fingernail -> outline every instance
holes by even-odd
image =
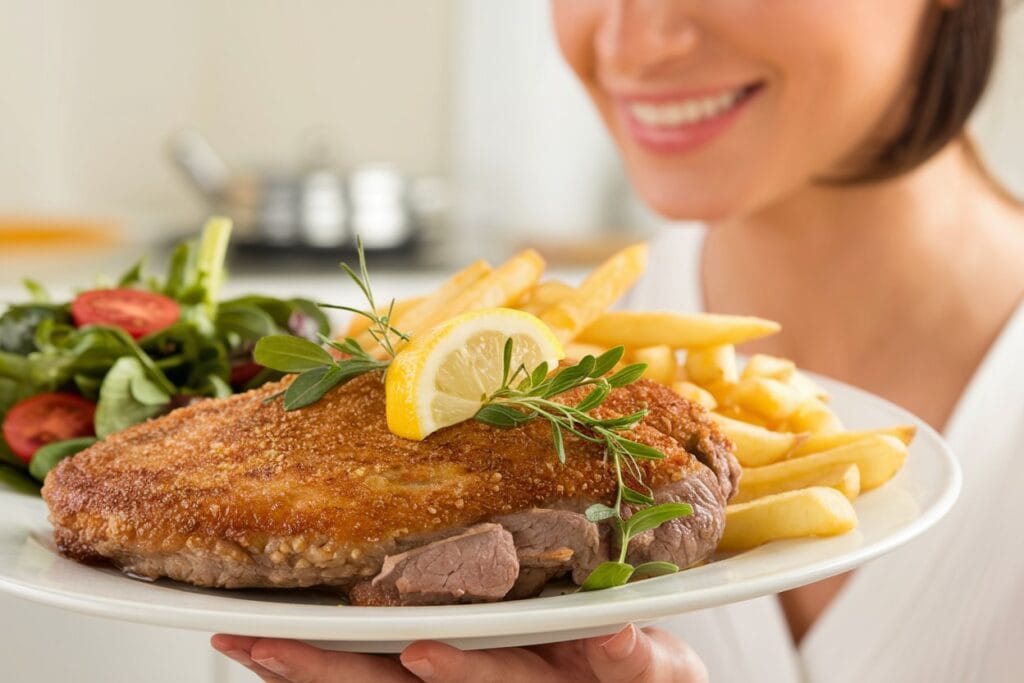
[[[228,650],[226,651],[222,651],[222,654],[243,665],[247,666],[253,662],[247,652],[240,650]]]
[[[284,663],[272,657],[271,658],[259,659],[254,659],[253,661],[260,666],[280,676],[286,677],[290,675],[291,671],[290,667]]]
[[[429,678],[434,676],[435,671],[433,666],[428,659],[417,659],[409,661],[402,660],[402,665],[415,675],[421,678]]]
[[[633,652],[636,646],[636,640],[637,636],[635,627],[631,624],[600,645],[601,648],[609,659],[616,661],[625,659]]]

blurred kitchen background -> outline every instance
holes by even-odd
[[[430,287],[448,267],[482,255],[496,260],[527,243],[537,247],[568,277],[622,244],[645,237],[661,223],[635,201],[604,131],[557,52],[549,24],[547,0],[180,0],[160,2],[121,0],[0,0],[0,303],[23,296],[17,284],[26,275],[63,289],[90,284],[94,272],[121,273],[141,252],[156,252],[184,234],[195,231],[212,211],[230,212],[238,220],[231,289],[342,299],[355,294],[335,266],[358,230],[374,255],[377,290],[383,296],[401,296]],[[173,631],[85,617],[4,597],[0,602],[6,680],[103,680],[145,680],[248,681],[207,647],[206,634]],[[1024,10],[1009,20],[996,84],[973,124],[987,160],[1003,181],[1024,196],[1024,77]]]
[[[267,277],[332,268],[357,231],[387,268],[438,269],[480,254],[496,258],[525,243],[535,244],[556,261],[577,263],[595,260],[618,245],[649,233],[659,223],[635,201],[599,122],[556,52],[545,0],[376,0],[231,1],[201,0],[138,3],[127,0],[0,0],[0,284],[12,284],[25,274],[40,277],[50,268],[71,280],[126,261],[134,253],[194,230],[211,211],[229,212],[239,221],[234,272],[258,272]],[[1024,79],[1016,78],[978,115],[976,129],[991,162],[1014,188],[1024,191],[1024,126],[1019,126]],[[1002,80],[1011,80],[1008,65],[1024,62],[1024,40],[1005,44]]]
[[[4,285],[58,266],[67,278],[123,261],[149,245],[163,245],[198,226],[211,211],[229,212],[237,221],[235,270],[275,273],[333,267],[356,231],[387,268],[441,268],[479,254],[497,258],[528,242],[567,263],[587,262],[651,230],[656,223],[632,198],[609,141],[556,51],[545,1],[449,0],[307,0],[300,2],[201,0],[155,3],[0,0],[0,219],[0,264]]]

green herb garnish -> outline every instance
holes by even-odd
[[[630,439],[622,434],[643,421],[648,411],[644,409],[628,415],[601,419],[589,414],[606,400],[612,389],[631,384],[640,378],[646,368],[642,363],[628,365],[608,376],[624,355],[624,347],[615,347],[596,357],[589,355],[549,376],[546,362],[531,370],[521,366],[512,371],[513,341],[509,338],[503,349],[503,385],[484,400],[484,405],[475,416],[476,420],[495,427],[509,428],[537,419],[549,422],[556,455],[561,463],[565,463],[564,439],[567,434],[604,446],[605,458],[612,462],[617,478],[616,500],[613,507],[597,503],[586,510],[586,516],[593,523],[611,519],[619,534],[620,554],[618,562],[606,562],[596,568],[582,586],[583,591],[625,584],[636,571],[649,574],[677,571],[678,567],[669,563],[648,563],[635,568],[625,562],[629,542],[634,537],[667,521],[692,514],[690,505],[671,503],[654,505],[653,491],[644,483],[638,459],[662,459],[666,455],[657,449]],[[592,387],[580,402],[572,406],[552,400],[555,396],[580,387]],[[627,520],[622,519],[621,512],[623,502],[642,507]]]
[[[344,262],[340,266],[361,290],[369,306],[368,310],[338,305],[319,303],[319,307],[343,310],[368,318],[371,323],[368,331],[376,343],[388,355],[387,359],[378,359],[362,348],[356,340],[347,337],[341,342],[336,342],[321,334],[319,344],[295,337],[280,335],[267,336],[258,341],[254,350],[254,359],[261,365],[282,372],[299,374],[286,390],[268,397],[267,402],[283,396],[284,409],[288,411],[305,407],[317,401],[333,388],[372,371],[386,369],[397,352],[394,347],[395,340],[408,341],[410,337],[390,325],[394,302],[392,298],[385,315],[379,314],[373,293],[366,264],[365,253],[360,240],[356,240],[360,268],[358,274]],[[342,354],[342,358],[335,359],[322,345],[333,348]]]

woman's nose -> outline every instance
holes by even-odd
[[[695,10],[702,0],[607,0],[608,9],[598,30],[597,43],[597,53],[604,66],[622,75],[638,75],[654,69],[661,64],[679,59],[692,53],[697,45],[698,31],[694,18]]]

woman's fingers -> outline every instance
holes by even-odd
[[[492,681],[507,683],[540,683],[557,680],[571,680],[567,678],[552,678],[554,672],[548,663],[534,652],[520,648],[509,648],[473,651],[463,651],[438,642],[423,641],[411,644],[401,655],[401,665],[427,683],[487,683]]]
[[[211,644],[220,651],[251,669],[270,683],[352,683],[366,681],[377,683],[411,683],[418,680],[393,660],[378,656],[328,651],[292,640],[252,638],[217,635],[211,640]],[[251,666],[241,659],[239,655],[248,656]]]
[[[261,678],[264,683],[289,683],[287,680],[256,664],[252,659],[250,654],[251,648],[257,639],[250,637],[219,634],[211,637],[211,644],[215,649],[239,664],[247,668]]]
[[[610,638],[592,638],[584,642],[584,654],[596,678],[602,683],[707,683],[709,677],[702,661],[686,643],[661,630],[652,628],[641,630],[629,625]]]

